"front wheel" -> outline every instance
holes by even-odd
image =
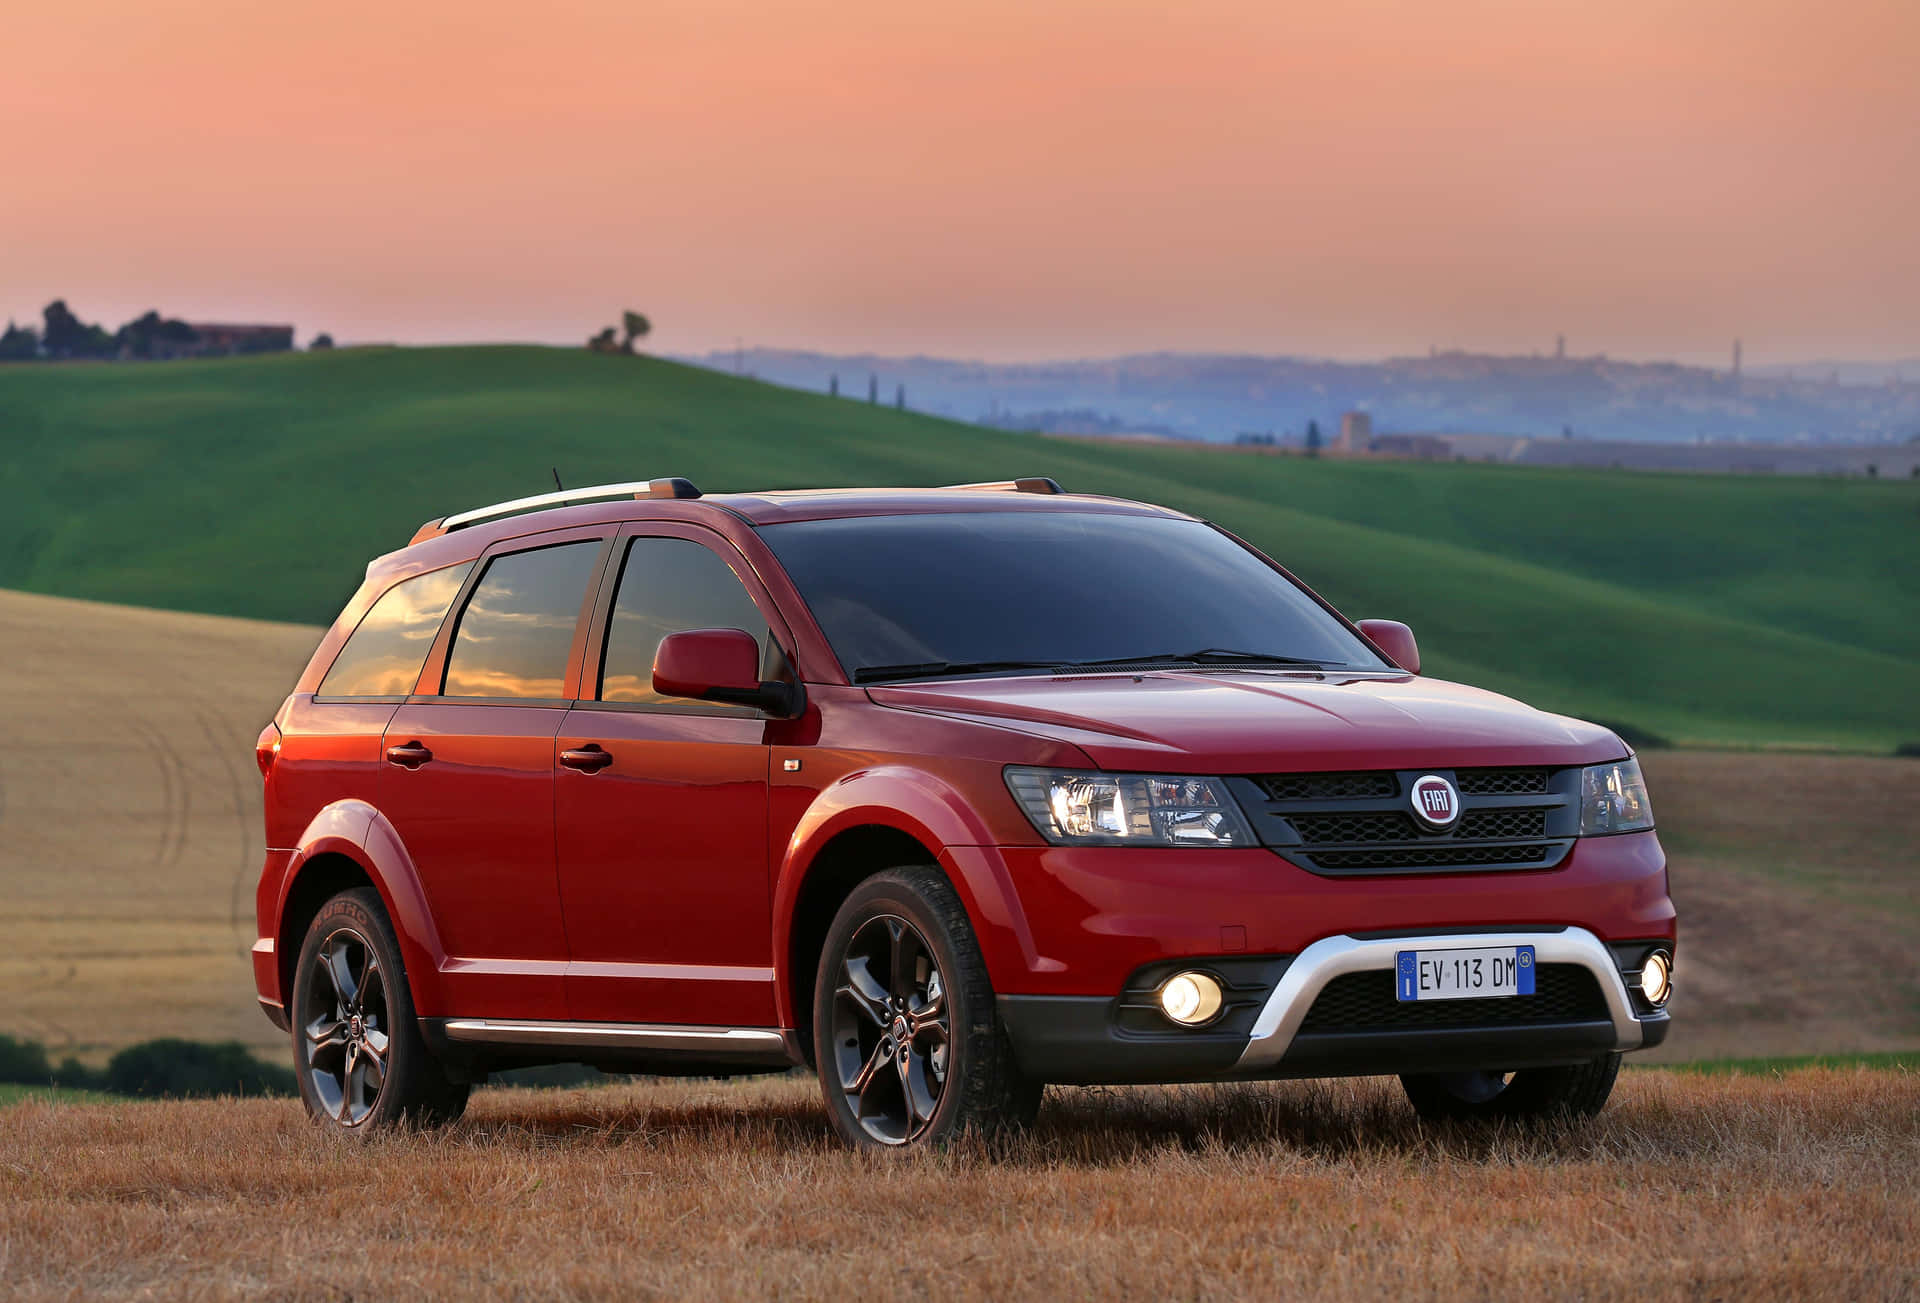
[[[329,899],[310,925],[296,966],[293,995],[292,1038],[300,1094],[310,1116],[332,1129],[357,1134],[406,1122],[429,1125],[452,1121],[466,1108],[468,1085],[451,1081],[429,1051],[417,1026],[398,943],[376,890],[360,887]]]
[[[842,1137],[860,1149],[936,1145],[964,1132],[991,1135],[1024,1129],[1035,1119],[1043,1088],[1020,1072],[1000,1020],[983,958],[960,900],[941,871],[924,865],[890,870],[862,882],[840,907],[826,939],[816,981],[813,1010],[816,1059],[828,1112]]]
[[[1432,1121],[1475,1121],[1500,1119],[1589,1118],[1600,1113],[1612,1091],[1623,1056],[1613,1052],[1573,1066],[1529,1069],[1512,1072],[1484,1071],[1457,1073],[1403,1075],[1400,1080],[1412,1106],[1422,1118]]]

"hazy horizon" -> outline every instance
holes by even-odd
[[[1576,354],[1725,366],[1737,336],[1749,367],[1903,360],[1920,351],[1920,81],[1920,7],[1884,0],[1621,0],[1604,8],[1491,0],[1375,0],[1288,9],[1252,0],[1203,0],[1175,11],[1139,0],[982,1],[939,13],[847,0],[826,9],[772,0],[562,0],[533,14],[499,0],[425,0],[402,9],[356,0],[316,13],[209,0],[158,9],[130,0],[95,0],[0,18],[0,109],[16,127],[0,139],[0,315],[28,321],[52,297],[111,327],[151,307],[190,318],[285,321],[347,341],[576,343],[632,306],[654,318],[653,351],[688,354],[745,346],[1018,362],[1176,351],[1372,360],[1444,350]]]

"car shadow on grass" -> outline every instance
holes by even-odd
[[[1308,1157],[1333,1162],[1397,1157],[1495,1163],[1547,1163],[1595,1158],[1610,1152],[1643,1155],[1686,1148],[1685,1138],[1643,1132],[1617,1107],[1593,1121],[1502,1122],[1483,1126],[1421,1122],[1392,1082],[1355,1081],[1154,1088],[1051,1088],[1034,1129],[1012,1138],[963,1137],[947,1147],[949,1155],[1017,1166],[1112,1166],[1172,1152]],[[766,1153],[837,1152],[842,1148],[819,1101],[808,1091],[780,1090],[772,1097],[742,1099],[723,1090],[661,1102],[615,1090],[591,1090],[502,1109],[508,1098],[456,1128],[466,1141],[514,1146],[617,1146],[663,1144]]]

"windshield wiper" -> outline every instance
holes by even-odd
[[[947,662],[942,661],[879,666],[861,666],[853,672],[854,683],[865,683],[893,679],[905,679],[978,673],[1002,670],[1055,668],[1059,663],[1055,661],[1005,660],[1001,661]]]
[[[1205,648],[1183,653],[1160,653],[1076,661],[1040,660],[1015,660],[952,662],[939,661],[879,666],[863,666],[853,672],[853,682],[859,683],[981,673],[1005,670],[1040,669],[1077,670],[1126,665],[1231,663],[1284,665],[1318,670],[1328,668],[1320,661],[1281,655],[1222,648]]]
[[[1138,655],[1070,663],[1075,668],[1092,668],[1111,665],[1174,663],[1219,663],[1278,664],[1317,669],[1328,668],[1323,662],[1311,659],[1225,648],[1205,648],[1187,652]]]

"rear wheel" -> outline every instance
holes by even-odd
[[[1460,1121],[1565,1117],[1579,1120],[1597,1115],[1605,1105],[1618,1075],[1622,1054],[1607,1054],[1580,1065],[1504,1072],[1486,1071],[1459,1073],[1402,1075],[1401,1083],[1416,1112],[1424,1119]]]
[[[359,1133],[407,1122],[432,1126],[456,1119],[466,1107],[468,1086],[451,1081],[431,1054],[419,1032],[398,944],[377,892],[369,887],[345,892],[328,901],[310,925],[295,970],[292,1029],[295,1063],[302,1100],[311,1116],[335,1130]]]
[[[937,868],[918,866],[887,871],[861,883],[842,905],[829,931],[817,975],[814,1000],[815,1055],[827,1108],[840,1135],[859,1148],[936,1145],[965,1132],[990,1135],[1023,1129],[1035,1119],[1044,1087],[1021,1074],[996,1011],[994,995],[974,934],[956,892]]]

